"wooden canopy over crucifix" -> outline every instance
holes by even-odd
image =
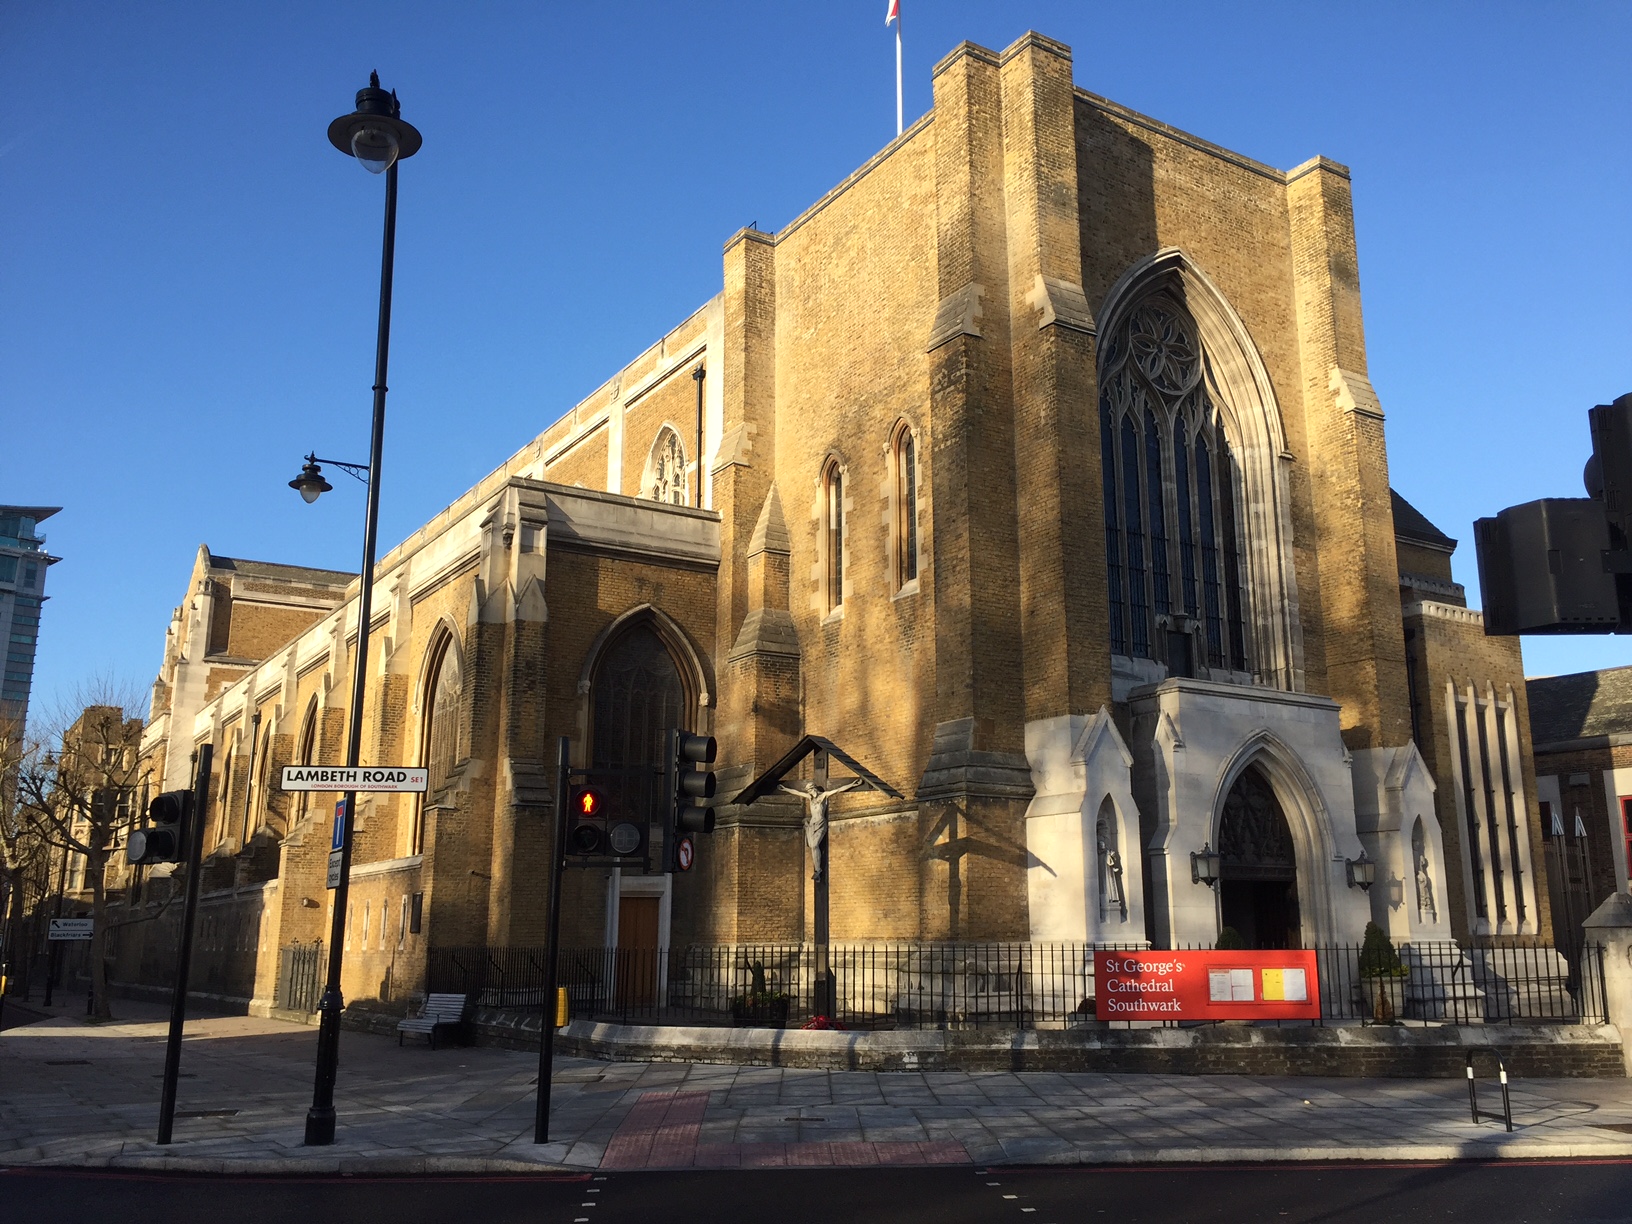
[[[837,1010],[835,984],[828,962],[829,928],[827,809],[832,796],[861,785],[898,800],[904,796],[828,739],[808,735],[735,797],[733,804],[747,805],[778,791],[800,798],[805,804],[805,839],[812,855],[814,890],[813,934],[816,954],[815,988],[812,1009],[816,1015],[833,1017]],[[807,756],[813,756],[813,778],[801,786],[783,786],[783,779],[789,776]],[[829,784],[829,763],[834,757],[855,776],[837,787]]]
[[[828,758],[835,758],[868,787],[896,799],[904,798],[900,793],[827,738],[807,734],[793,748],[751,783],[731,801],[735,804],[746,805],[777,791],[782,780],[801,764],[806,757],[815,754],[814,768],[818,785],[826,786]]]

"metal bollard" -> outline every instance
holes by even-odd
[[[1496,1057],[1503,1102],[1503,1118],[1506,1131],[1511,1133],[1513,1129],[1508,1075],[1504,1060],[1498,1052],[1494,1052]],[[1474,1056],[1472,1050],[1467,1054],[1466,1071],[1472,1120],[1476,1124],[1481,1120],[1477,1102],[1476,1082],[1474,1072]]]

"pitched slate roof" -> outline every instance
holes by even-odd
[[[1395,537],[1449,552],[1456,548],[1457,540],[1447,536],[1391,487],[1390,491]]]
[[[1632,666],[1526,680],[1528,698],[1532,739],[1538,745],[1604,735],[1632,732]]]

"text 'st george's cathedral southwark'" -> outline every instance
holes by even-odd
[[[671,724],[719,738],[722,808],[690,874],[568,873],[562,938],[565,946],[673,946],[809,939],[813,889],[797,800],[728,801],[806,735],[827,737],[906,798],[856,788],[833,799],[830,841],[834,940],[1072,940],[1210,946],[1226,924],[1258,947],[1357,941],[1372,920],[1402,943],[1550,932],[1517,640],[1488,639],[1449,574],[1452,542],[1389,490],[1383,411],[1368,379],[1348,170],[1319,157],[1287,172],[1253,162],[1074,87],[1069,49],[1031,33],[1000,54],[964,43],[934,68],[934,110],[777,234],[743,230],[725,244],[722,291],[380,562],[364,762],[429,766],[431,793],[365,798],[358,824],[346,997],[402,997],[423,982],[427,948],[544,943],[555,742],[569,735],[582,766],[658,764]],[[220,936],[219,993],[264,1003],[275,991],[277,948],[321,939],[331,797],[282,794],[281,766],[341,760],[357,587],[334,573],[243,563],[231,572],[201,562],[173,627],[146,743],[156,786],[183,785],[192,748],[213,741],[217,766],[205,885]],[[1193,881],[1193,853],[1221,854],[1218,889]],[[1362,853],[1377,865],[1369,893],[1349,881]]]

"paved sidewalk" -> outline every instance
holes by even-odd
[[[342,1037],[338,1142],[310,1150],[301,1143],[312,1081],[317,1029],[244,1016],[189,1021],[173,1145],[154,1144],[166,1029],[157,1006],[120,1002],[121,1020],[103,1026],[59,1016],[0,1033],[0,1165],[115,1166],[223,1172],[510,1172],[561,1169],[962,1163],[1107,1163],[1632,1156],[1632,1080],[1530,1080],[1513,1085],[1514,1134],[1495,1121],[1470,1122],[1465,1082],[1043,1073],[885,1073],[557,1059],[551,1144],[532,1144],[536,1055],[486,1048],[436,1050],[351,1031]],[[1500,1109],[1498,1085],[1485,1082],[1480,1104]]]

